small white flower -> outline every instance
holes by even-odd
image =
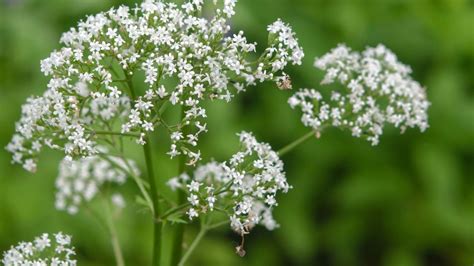
[[[55,234],[54,233],[55,239],[58,245],[65,246],[70,245],[71,241],[71,236],[63,234],[63,233],[60,232]]]
[[[171,188],[171,190],[175,191],[179,188],[182,188],[182,184],[180,182],[179,178],[175,177],[174,177],[170,179],[169,179],[166,184]]]
[[[187,186],[190,192],[198,192],[199,190],[200,185],[201,187],[201,183],[197,182],[193,180],[192,180],[190,184]]]
[[[54,234],[54,242],[50,239],[49,234],[44,234],[35,238],[34,242],[21,242],[4,252],[3,257],[1,261],[3,265],[9,266],[18,265],[52,265],[75,266],[78,262],[72,258],[75,254],[74,247],[70,247],[71,243],[71,237],[61,233]]]
[[[50,247],[51,243],[50,239],[49,238],[48,234],[43,234],[39,237],[35,238],[34,242],[37,249],[41,251],[48,247]]]
[[[145,121],[142,126],[144,127],[142,128],[146,131],[153,131],[154,129],[153,124],[149,122]]]
[[[198,214],[194,208],[191,208],[186,212],[190,220],[192,220],[194,218],[199,216]]]
[[[187,199],[189,203],[193,206],[197,206],[199,204],[199,200],[197,195],[193,194],[191,194]]]
[[[126,203],[122,195],[118,193],[114,193],[111,197],[111,201],[113,205],[120,209],[121,209],[125,208],[126,204]]]

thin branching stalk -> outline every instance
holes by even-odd
[[[184,210],[191,205],[188,203],[184,203],[180,205],[168,210],[158,219],[162,221],[165,220],[172,215],[182,210]]]
[[[277,152],[279,156],[282,156],[289,152],[303,143],[312,137],[316,137],[317,132],[316,134],[314,131],[310,131],[301,137],[285,146],[282,148]]]
[[[103,154],[99,154],[99,156],[113,165],[119,169],[120,169],[126,173],[133,178],[138,187],[152,214],[154,215],[154,209],[152,201],[150,197],[150,196],[146,190],[144,182],[140,177],[135,174],[132,168],[129,163],[124,156],[120,156],[122,159],[127,168],[127,169],[118,164],[109,158],[107,155]]]
[[[107,224],[108,230],[110,234],[112,247],[113,248],[114,256],[115,257],[117,266],[125,266],[125,262],[123,257],[123,253],[120,244],[117,231],[113,220],[113,215],[111,211],[110,207],[107,201],[104,199],[106,207],[107,212],[106,217],[107,215]]]
[[[111,240],[113,248],[114,254],[116,260],[117,266],[125,266],[125,264],[121,249],[119,241],[117,235],[115,231],[111,232]],[[113,225],[110,227],[114,227]],[[115,229],[116,228],[112,229],[115,230]]]
[[[107,201],[104,197],[104,195],[101,195],[101,198],[106,210],[105,216],[95,210],[90,206],[86,202],[84,205],[85,209],[89,215],[91,215],[99,224],[109,235],[113,251],[117,266],[125,266],[123,255],[120,245],[118,237],[117,231],[113,222],[113,217],[111,212],[110,207]]]
[[[207,226],[207,230],[211,230],[222,226],[225,225],[229,224],[230,221],[228,220],[223,220],[225,221],[218,222],[214,224],[213,224]]]
[[[180,266],[184,266],[186,262],[192,254],[195,249],[207,232],[207,228],[203,221],[201,224],[200,229],[197,235],[191,244],[182,257],[178,264]]]
[[[98,135],[109,135],[114,136],[131,137],[139,137],[139,134],[133,133],[125,133],[110,131],[94,131],[91,133]]]

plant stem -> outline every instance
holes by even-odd
[[[206,229],[205,225],[201,224],[200,230],[196,237],[193,241],[190,246],[186,251],[181,259],[178,264],[180,266],[184,266],[184,265],[191,255],[201,240],[207,232],[207,227]]]
[[[145,188],[145,186],[141,178],[134,173],[132,168],[130,164],[125,157],[121,155],[120,157],[123,161],[127,169],[126,169],[119,164],[109,158],[105,155],[101,154],[99,154],[99,156],[127,174],[133,178],[143,196],[145,201],[146,201],[151,212],[154,216],[154,210],[152,201]]]
[[[279,156],[283,156],[284,155],[309,139],[312,137],[316,137],[316,135],[315,131],[312,130],[296,140],[290,143],[282,148],[277,152]]]
[[[125,266],[124,260],[122,252],[116,232],[112,232],[111,230],[111,240],[113,248],[114,254],[116,260],[117,266]],[[115,231],[115,228],[114,229]]]
[[[154,266],[159,266],[161,263],[161,256],[162,228],[161,223],[158,218],[160,213],[159,208],[158,192],[155,178],[154,169],[151,151],[150,138],[147,134],[143,148],[146,165],[148,176],[150,188],[150,192],[153,206],[153,233],[153,244],[152,255],[153,253],[152,264]],[[127,70],[123,70],[124,74],[126,78],[126,83],[130,91],[130,94],[133,101],[137,100],[136,99],[136,95],[133,84],[131,76],[127,72]]]
[[[173,236],[173,242],[172,250],[171,265],[177,265],[182,255],[182,251],[184,231],[184,225],[179,222],[176,226]],[[186,157],[183,155],[179,156],[178,175],[186,171]],[[185,204],[186,196],[183,190],[178,190],[178,205]],[[181,110],[181,120],[185,117],[186,108],[183,106]],[[183,129],[183,135],[186,136],[187,132]]]
[[[118,237],[117,231],[113,222],[113,217],[108,203],[103,194],[101,196],[102,202],[106,211],[105,216],[107,217],[104,219],[101,214],[97,212],[86,203],[84,205],[87,212],[97,220],[104,230],[106,230],[110,236],[114,255],[116,262],[117,266],[125,266],[123,255],[120,245]]]
[[[104,220],[100,215],[87,205],[85,205],[86,209],[90,215],[92,215],[99,223],[103,228],[103,229],[107,231],[110,236],[115,259],[116,259],[117,266],[123,266],[125,265],[122,253],[117,235],[116,230],[112,222],[109,218],[105,219],[105,222]]]
[[[110,234],[112,247],[113,247],[114,256],[116,260],[116,265],[119,266],[125,266],[125,264],[122,251],[120,245],[117,232],[115,226],[109,204],[106,201],[107,217],[107,226]]]
[[[124,136],[133,137],[137,137],[141,136],[139,134],[131,133],[125,133],[110,131],[92,131],[93,134],[100,135],[109,135]]]
[[[148,175],[150,187],[150,191],[153,205],[154,212],[154,231],[153,236],[154,234],[153,254],[152,265],[156,266],[160,265],[161,251],[160,253],[161,247],[161,234],[162,228],[158,218],[159,218],[159,207],[158,194],[154,172],[150,144],[150,139],[147,137],[145,145],[143,147],[146,164]]]
[[[225,221],[218,222],[214,224],[210,224],[212,225],[207,226],[207,230],[211,230],[227,224],[229,224],[229,220],[226,219]]]
[[[126,83],[130,91],[131,98],[134,100],[136,99],[136,95],[135,93],[133,84],[132,79],[128,74],[126,71],[127,70],[124,70],[124,74],[126,78]]]
[[[154,216],[154,212],[155,212],[152,200],[151,201],[150,196],[146,190],[144,182],[140,177],[133,172],[133,168],[124,156],[122,155],[121,157],[128,169],[130,174],[136,183],[143,196],[145,200],[149,206],[151,212]]]
[[[158,218],[161,220],[165,220],[170,216],[181,210],[185,209],[186,207],[190,206],[190,203],[184,203],[171,209],[169,209],[160,217]]]

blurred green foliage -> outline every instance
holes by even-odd
[[[265,44],[267,25],[279,17],[293,26],[306,53],[303,67],[289,69],[295,87],[318,87],[321,76],[312,66],[313,58],[324,53],[342,41],[359,51],[367,45],[384,43],[398,55],[401,61],[412,66],[415,78],[426,86],[432,105],[430,109],[430,129],[424,134],[411,130],[400,136],[395,130],[390,130],[382,137],[380,145],[376,147],[336,130],[328,130],[320,139],[309,142],[284,158],[289,180],[295,189],[280,197],[280,205],[274,212],[282,227],[272,233],[258,228],[246,239],[247,256],[242,259],[233,253],[240,238],[225,228],[208,235],[192,259],[191,265],[373,265],[396,266],[441,265],[451,266],[472,265],[474,261],[474,1],[464,0],[239,0],[233,26],[235,30],[245,30],[249,39]],[[59,35],[86,15],[98,12],[122,3],[133,4],[134,1],[60,0],[3,0],[0,4],[0,146],[6,146],[13,132],[15,120],[19,118],[21,105],[28,95],[42,93],[47,81],[39,72],[39,61],[59,46]],[[62,231],[73,235],[80,265],[114,265],[114,259],[105,233],[85,212],[73,217],[54,210],[54,180],[61,154],[49,153],[43,155],[37,175],[28,174],[19,167],[10,164],[10,155],[0,151],[0,252],[22,239],[29,240],[40,233]],[[307,132],[299,122],[299,114],[287,107],[286,100],[291,92],[276,91],[274,84],[266,84],[241,95],[230,105],[217,103],[209,104],[209,132],[201,142],[205,158],[223,159],[232,154],[237,144],[236,132],[247,130],[255,132],[256,136],[278,148]],[[147,265],[150,259],[151,229],[147,216],[138,211],[132,197],[137,191],[131,181],[126,187],[129,203],[119,224],[120,236],[128,265]],[[176,174],[176,163],[162,155],[167,147],[166,136],[158,135],[154,142],[159,176],[168,178]],[[196,231],[188,230],[186,238],[191,238]],[[133,150],[134,157],[141,158],[141,153]]]

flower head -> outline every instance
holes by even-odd
[[[228,214],[231,227],[240,234],[248,233],[256,224],[263,224],[267,229],[272,230],[278,226],[272,215],[272,209],[277,205],[276,196],[278,192],[286,193],[291,187],[287,182],[283,168],[283,162],[279,159],[278,155],[268,144],[258,142],[251,133],[243,132],[239,134],[242,149],[232,156],[230,160],[222,163],[212,162],[198,167],[194,173],[193,178],[188,178],[176,177],[168,184],[184,189],[188,196],[188,201],[191,206],[187,213],[190,219],[197,217],[202,214],[212,211],[217,207]]]
[[[430,104],[426,97],[425,89],[410,77],[411,69],[398,61],[395,55],[383,45],[368,48],[362,53],[355,52],[344,45],[340,45],[327,54],[315,60],[315,67],[326,72],[325,76],[321,84],[339,83],[343,87],[339,90],[331,91],[329,99],[324,100],[321,93],[313,89],[302,89],[294,94],[288,102],[292,108],[299,107],[303,113],[301,120],[305,126],[318,130],[325,125],[330,125],[344,129],[349,129],[355,137],[365,137],[375,146],[379,141],[379,136],[382,135],[385,124],[389,124],[399,128],[403,132],[408,128],[418,127],[423,132],[428,126],[428,116],[427,111]]]
[[[55,205],[58,210],[65,210],[71,214],[76,214],[79,210],[80,205],[84,202],[90,202],[99,192],[101,187],[104,183],[108,183],[120,185],[125,183],[128,174],[138,176],[140,172],[133,161],[124,159],[119,157],[109,156],[106,157],[92,156],[73,161],[64,160],[60,163],[58,176],[56,180],[56,201]],[[120,208],[125,206],[124,198],[119,193],[115,193],[110,198],[111,202],[116,206]]]
[[[278,81],[281,71],[289,64],[300,64],[303,53],[291,28],[279,20],[268,27],[272,39],[260,59],[254,61],[256,44],[248,41],[242,31],[233,32],[227,22],[234,14],[235,0],[225,0],[222,5],[215,1],[211,18],[198,16],[203,7],[203,0],[193,0],[180,5],[154,0],[146,0],[134,8],[122,6],[88,17],[62,35],[61,40],[63,47],[41,61],[41,71],[50,79],[47,90],[42,96],[29,98],[22,109],[22,116],[16,127],[16,133],[7,149],[13,153],[13,161],[21,164],[29,171],[35,171],[37,155],[44,146],[63,151],[68,158],[92,156],[97,153],[97,147],[110,137],[103,130],[114,129],[113,135],[120,133],[135,139],[138,144],[146,144],[146,134],[161,126],[169,131],[172,143],[169,156],[186,155],[192,165],[200,160],[200,152],[195,148],[199,135],[207,131],[205,122],[206,112],[202,103],[207,100],[219,99],[229,102],[237,92],[243,91],[247,87],[263,81]],[[180,121],[167,121],[163,115],[169,105],[182,107],[185,113]],[[134,88],[133,83],[143,75],[145,88]]]
[[[74,266],[78,263],[72,258],[75,254],[74,248],[70,246],[71,244],[71,237],[60,232],[50,236],[49,234],[45,233],[37,237],[31,242],[21,242],[16,245],[11,247],[8,251],[4,252],[2,262],[5,266],[28,265],[36,265],[40,266],[55,265]]]

